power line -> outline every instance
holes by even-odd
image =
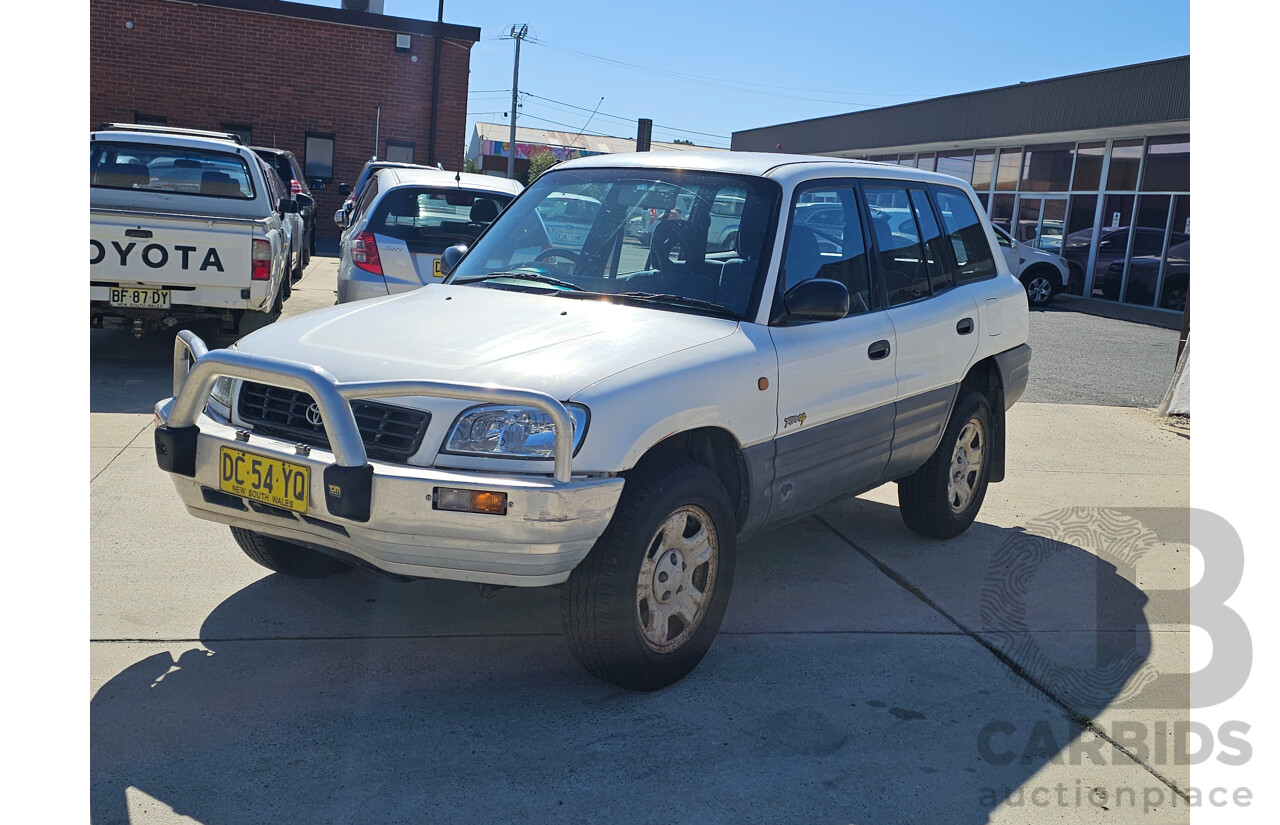
[[[598,61],[635,71],[701,85],[752,94],[796,100],[831,103],[838,105],[868,108],[882,104],[861,103],[823,98],[803,97],[783,92],[787,90],[847,96],[866,96],[908,98],[922,98],[928,95],[917,95],[865,92],[848,92],[832,90],[820,90],[752,83],[746,81],[717,79],[640,65],[579,51],[544,41],[530,41],[548,49],[570,55]],[[763,91],[766,89],[783,90],[777,92]]]
[[[685,129],[654,123],[655,127],[678,132],[718,138],[728,140],[731,136]],[[544,97],[530,92],[523,92],[522,95],[584,111],[591,111],[567,102]],[[637,119],[604,113],[599,115],[628,123],[634,123]]]

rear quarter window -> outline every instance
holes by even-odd
[[[932,189],[950,246],[956,260],[958,283],[966,283],[994,277],[997,271],[992,251],[983,225],[966,193],[953,187],[934,185]]]

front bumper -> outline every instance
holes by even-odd
[[[171,474],[182,503],[193,516],[263,533],[316,548],[334,550],[392,574],[524,586],[561,583],[590,550],[611,519],[624,483],[619,477],[572,477],[568,414],[557,400],[531,391],[423,381],[340,383],[318,367],[228,350],[207,351],[199,338],[184,330],[175,345],[174,397],[157,404],[157,463]],[[351,399],[418,395],[535,404],[558,420],[555,477],[501,475],[433,469],[368,461],[349,405]],[[312,395],[321,411],[332,451],[313,447],[300,453],[294,444],[216,420],[202,411],[214,380],[223,375],[301,389]],[[308,513],[300,514],[232,495],[220,489],[220,455],[222,446],[309,467]],[[508,505],[505,516],[432,509],[437,486],[506,493]],[[336,479],[346,491],[337,498],[330,494]],[[188,349],[195,358],[188,371]]]

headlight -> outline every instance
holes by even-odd
[[[234,379],[224,376],[216,380],[210,394],[210,399],[217,404],[228,410],[231,408],[234,385]]]
[[[553,459],[555,429],[552,420],[546,413],[532,408],[505,406],[482,406],[465,411],[455,423],[442,449],[444,453],[464,455],[534,459]],[[588,410],[581,405],[566,404],[573,428],[572,443],[575,454],[584,436],[588,421]]]

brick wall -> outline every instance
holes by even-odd
[[[91,0],[90,129],[104,122],[134,122],[137,115],[167,118],[167,125],[218,130],[229,123],[251,126],[253,143],[292,150],[305,165],[305,137],[309,133],[334,137],[334,178],[316,195],[320,217],[317,227],[320,237],[337,237],[331,216],[341,203],[337,183],[353,183],[365,161],[375,154],[385,158],[387,140],[414,143],[414,161],[426,164],[428,154],[435,37],[412,32],[410,52],[395,52],[396,31],[168,0]],[[466,104],[471,41],[442,38],[435,158],[448,169],[461,169],[465,147]],[[380,145],[375,149],[375,122],[381,105]]]

